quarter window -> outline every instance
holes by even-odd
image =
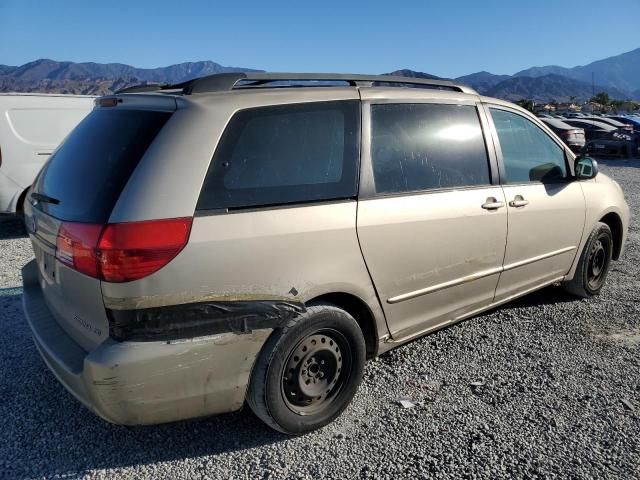
[[[486,149],[477,110],[472,106],[437,104],[380,104],[371,106],[372,133],[371,152],[375,190],[379,193],[395,193],[490,184],[490,174]]]
[[[208,172],[198,204],[198,209],[240,208],[347,198],[354,197],[357,192],[357,176],[359,149],[359,101],[342,101],[263,107],[241,111],[231,119],[221,139]]]
[[[551,182],[562,180],[567,177],[567,173],[564,150],[536,125],[523,116],[503,110],[491,108],[491,114],[496,128],[502,154],[506,177],[506,183]]]

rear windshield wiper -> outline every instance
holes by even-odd
[[[49,196],[44,194],[33,192],[35,193],[31,193],[31,198],[37,201],[44,203],[48,203],[56,205],[60,204],[60,200]]]

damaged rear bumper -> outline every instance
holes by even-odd
[[[132,425],[153,424],[234,411],[242,407],[254,360],[272,329],[255,329],[245,334],[225,333],[177,341],[133,341],[119,342],[109,339],[90,352],[83,350],[58,324],[50,312],[40,288],[36,263],[32,261],[23,268],[23,307],[37,347],[47,365],[59,380],[74,396],[95,413],[112,423]]]

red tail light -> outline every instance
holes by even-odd
[[[96,253],[96,248],[102,229],[101,225],[75,223],[63,223],[58,232],[57,241],[56,258],[63,263],[80,272],[93,277],[98,277],[98,271]]]
[[[140,279],[157,271],[166,265],[184,248],[188,240],[192,222],[191,218],[172,219],[101,225],[73,223],[64,223],[59,230],[56,257],[63,263],[87,275],[110,282],[125,282]]]
[[[98,244],[98,259],[101,278],[110,282],[124,282],[142,278],[160,269],[172,260],[185,246],[189,237],[192,218],[168,219],[167,220],[114,224],[107,225]]]

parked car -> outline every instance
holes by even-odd
[[[617,128],[611,125],[591,119],[579,118],[570,118],[563,121],[569,125],[577,128],[581,128],[584,130],[587,142],[602,138],[610,138],[613,133],[617,131]]]
[[[635,134],[640,134],[640,118],[633,116],[611,116],[609,118],[631,126]]]
[[[55,148],[88,113],[93,107],[94,97],[89,96],[23,93],[0,93],[0,214],[21,212],[26,192],[40,170]]]
[[[584,151],[588,154],[599,156],[612,156],[630,158],[637,156],[639,153],[636,144],[632,141],[623,141],[615,139],[613,140],[601,139],[586,144]]]
[[[633,126],[624,123],[610,117],[601,116],[603,117],[585,117],[585,119],[591,119],[603,123],[616,127],[619,130],[632,134],[633,132]]]
[[[563,141],[572,151],[577,152],[581,151],[584,147],[586,142],[584,129],[575,127],[565,123],[565,121],[553,118],[548,119],[542,119],[543,122],[560,137]]]
[[[592,153],[597,155],[618,156],[631,157],[635,155],[636,145],[636,140],[633,135],[628,132],[619,130],[617,127],[604,122],[599,118],[598,120],[590,119],[571,119],[565,120],[565,123],[578,127],[584,128],[587,142],[584,148],[587,153]]]
[[[268,425],[287,434],[301,434],[328,424],[345,409],[359,386],[366,359],[558,281],[571,293],[585,298],[600,293],[612,260],[620,258],[627,233],[629,210],[619,184],[599,172],[595,160],[576,157],[541,120],[511,103],[481,96],[466,86],[444,81],[397,77],[253,72],[214,75],[149,92],[150,86],[103,98],[60,147],[36,179],[25,207],[25,220],[36,258],[23,268],[24,309],[40,354],[58,379],[79,400],[103,418],[118,424],[151,424],[238,410],[246,403]]]

